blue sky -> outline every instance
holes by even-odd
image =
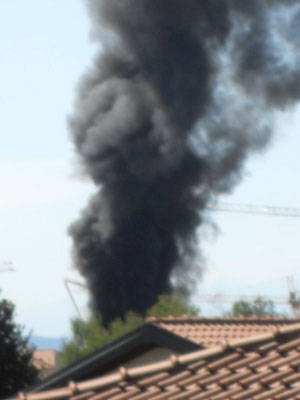
[[[0,274],[0,286],[3,295],[13,301],[17,308],[17,320],[36,335],[55,336],[66,336],[69,332],[69,320],[75,313],[64,286],[64,278],[81,279],[72,268],[71,243],[65,231],[84,206],[93,189],[89,182],[79,177],[72,145],[68,137],[67,117],[71,110],[77,83],[83,71],[87,68],[96,48],[89,38],[89,23],[83,0],[26,0],[0,1],[0,37],[1,55],[0,93],[1,109],[0,126],[1,132],[0,165],[1,196],[0,203],[0,262],[11,260],[15,266],[16,272]],[[300,250],[299,243],[300,219],[214,213],[212,217],[219,227],[219,235],[201,235],[201,246],[206,258],[206,271],[203,279],[199,284],[199,292],[211,293],[218,292],[232,293],[267,294],[281,297],[286,296],[286,275],[293,275],[300,290]],[[254,156],[248,163],[241,183],[232,194],[222,201],[237,203],[300,207],[299,161],[300,138],[298,133],[300,126],[300,108],[276,116],[276,130],[272,145],[262,154]],[[75,289],[74,293],[84,315],[88,313],[86,305],[87,296],[81,289]]]

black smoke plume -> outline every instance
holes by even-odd
[[[97,192],[70,231],[74,244],[75,263],[91,289],[93,309],[101,314],[105,324],[131,310],[143,313],[155,302],[159,294],[179,291],[187,294],[191,291],[194,279],[202,272],[197,266],[196,250],[197,246],[196,234],[203,221],[203,214],[209,201],[214,201],[219,194],[229,192],[239,180],[248,155],[265,147],[271,135],[273,114],[278,109],[284,110],[297,102],[300,96],[299,40],[300,14],[299,0],[89,0],[88,6],[93,24],[93,38],[101,43],[101,48],[90,69],[82,79],[74,112],[70,120],[71,135],[85,171],[97,186]]]

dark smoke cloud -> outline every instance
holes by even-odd
[[[91,289],[93,310],[101,313],[105,324],[131,310],[143,313],[155,302],[159,294],[177,291],[187,294],[192,290],[194,276],[199,275],[196,234],[203,221],[203,217],[208,201],[214,201],[218,194],[229,192],[240,179],[244,163],[251,152],[263,149],[269,141],[272,129],[272,116],[276,109],[284,109],[298,101],[300,93],[299,46],[299,1],[253,0],[89,0],[88,5],[93,23],[93,38],[102,42],[103,46],[92,67],[82,79],[74,112],[70,120],[71,134],[85,171],[99,189],[79,218],[70,229],[74,244],[75,263]]]

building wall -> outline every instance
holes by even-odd
[[[133,359],[124,364],[124,368],[131,367],[136,367],[144,365],[148,365],[157,362],[167,360],[175,352],[166,348],[162,348],[158,347],[152,349]]]
[[[57,370],[58,368],[60,357],[60,353],[54,350],[35,350],[33,354],[33,361],[32,361],[36,368],[40,369],[40,375],[41,377],[45,377],[51,374]]]
[[[173,354],[175,354],[175,352],[170,350],[166,348],[159,347],[155,347],[150,350],[146,351],[142,354],[133,358],[126,362],[121,364],[120,367],[130,368],[148,365],[157,362],[167,360]],[[104,376],[118,371],[119,367],[114,369],[110,370],[104,374]]]

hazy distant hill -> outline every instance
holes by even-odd
[[[39,337],[41,336],[32,336],[29,341],[29,344],[33,346],[38,349],[44,350],[47,349],[51,349],[59,351],[61,351],[63,343],[64,338]]]

